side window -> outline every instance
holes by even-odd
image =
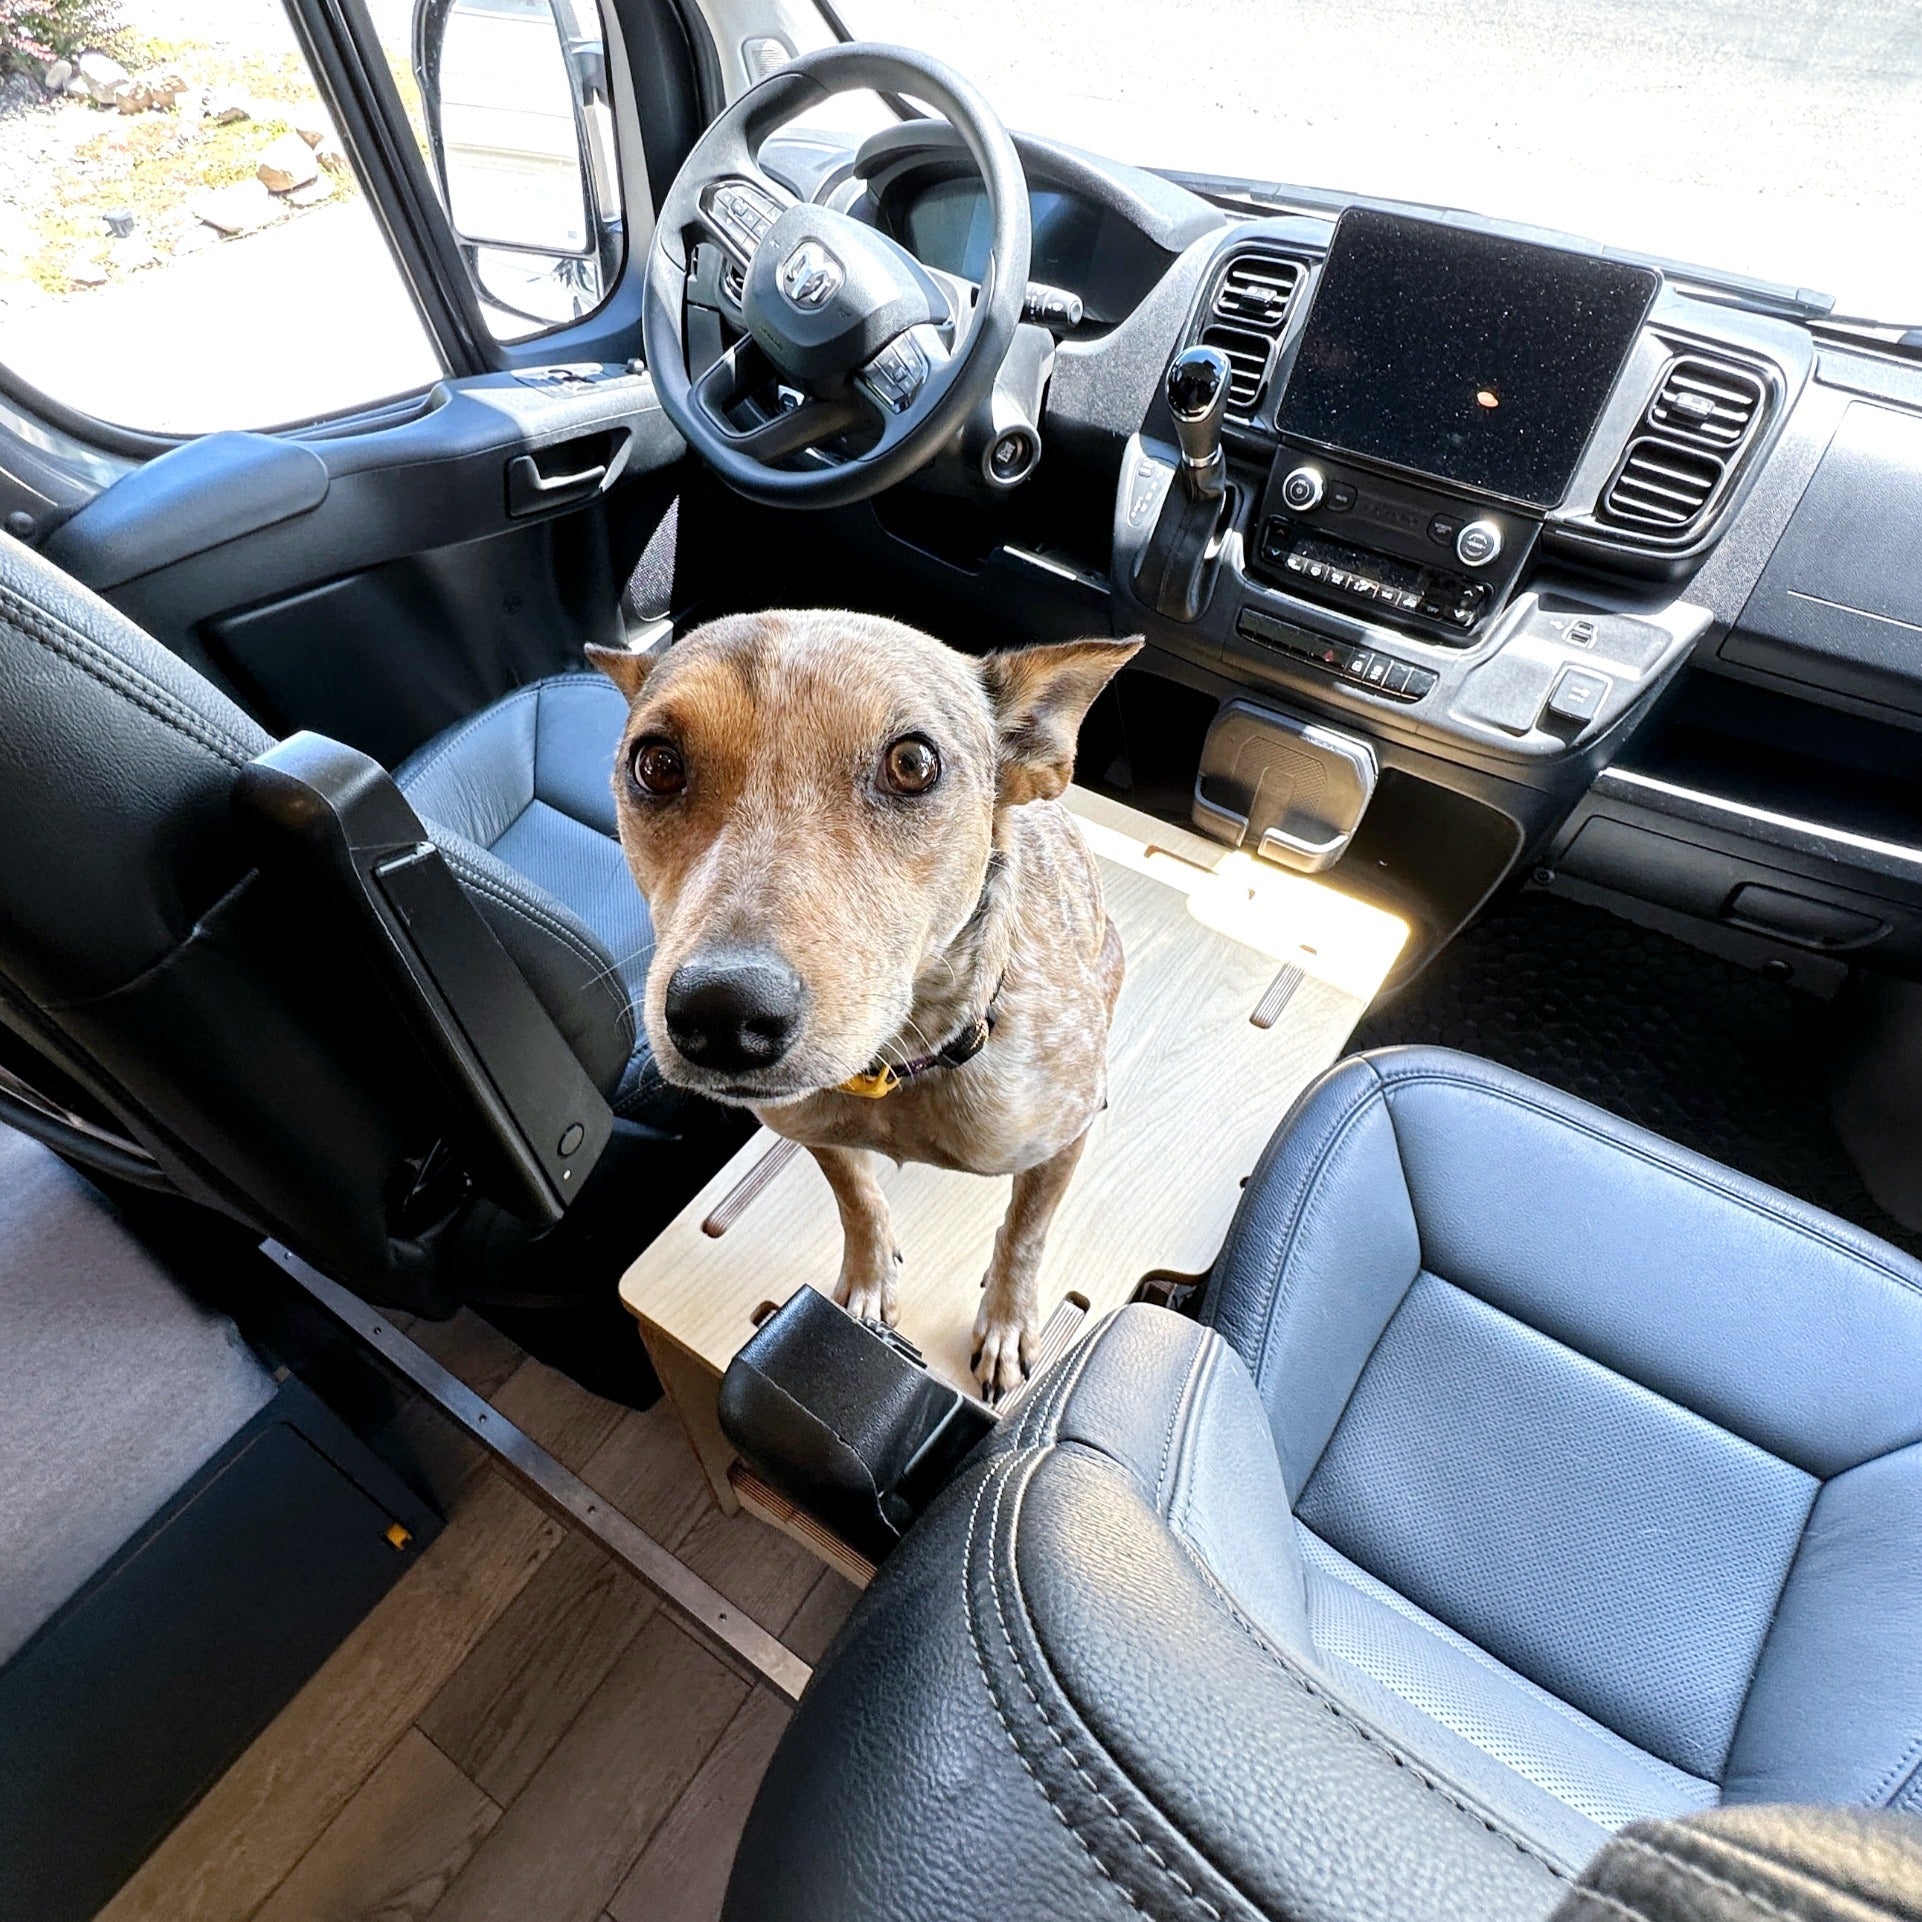
[[[410,15],[402,92],[415,133],[441,195],[488,325],[497,340],[519,339],[570,323],[594,311],[618,279],[624,259],[625,234],[602,18],[596,0],[417,0]],[[400,68],[392,21],[384,8],[377,15],[390,69]]]
[[[289,425],[420,389],[444,371],[321,102],[280,0],[47,0],[30,8],[0,4],[0,74],[12,73],[0,98],[0,363],[62,404],[127,427],[170,434]]]

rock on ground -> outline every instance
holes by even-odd
[[[319,167],[314,151],[297,133],[288,133],[274,140],[261,154],[256,170],[258,179],[271,193],[282,194],[313,184],[318,177]]]
[[[273,195],[256,179],[207,191],[191,198],[189,205],[196,218],[222,235],[230,236],[247,232],[272,220],[277,210]]]
[[[101,104],[115,104],[116,89],[129,82],[130,76],[122,64],[105,53],[96,50],[80,53],[75,64],[75,78],[81,82],[89,96]]]

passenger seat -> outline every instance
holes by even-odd
[[[1046,1377],[882,1569],[815,1678],[770,1767],[735,1865],[728,1922],[950,1917],[1042,1922],[1267,1916],[1302,1922],[1514,1922],[1547,1916],[1616,1829],[1763,1802],[1922,1811],[1922,1267],[1848,1226],[1521,1076],[1448,1051],[1406,1048],[1346,1061],[1309,1090],[1252,1175],[1199,1324],[1147,1306],[1116,1314]]]

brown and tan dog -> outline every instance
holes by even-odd
[[[836,1299],[858,1314],[895,1320],[898,1252],[871,1154],[1014,1179],[973,1334],[982,1393],[997,1399],[1024,1378],[1037,1330],[1036,1274],[1046,1234],[1106,1095],[1106,1045],[1124,960],[1093,860],[1059,797],[1071,776],[1077,730],[1090,703],[1139,643],[1091,641],[968,657],[894,621],[832,612],[777,612],[720,619],[654,658],[594,648],[589,655],[629,696],[630,714],[614,776],[622,845],[657,932],[643,1013],[655,1060],[666,1080],[754,1110],[768,1127],[809,1147],[832,1185],[846,1239]]]

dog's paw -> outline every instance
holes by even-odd
[[[899,1306],[896,1279],[902,1260],[900,1250],[894,1250],[891,1259],[879,1273],[854,1274],[844,1267],[834,1297],[837,1303],[858,1317],[880,1321],[893,1328],[899,1321]]]
[[[971,1365],[984,1400],[995,1404],[1018,1388],[1031,1372],[1036,1338],[1026,1322],[1016,1317],[990,1317],[984,1304],[973,1329],[974,1351]]]

